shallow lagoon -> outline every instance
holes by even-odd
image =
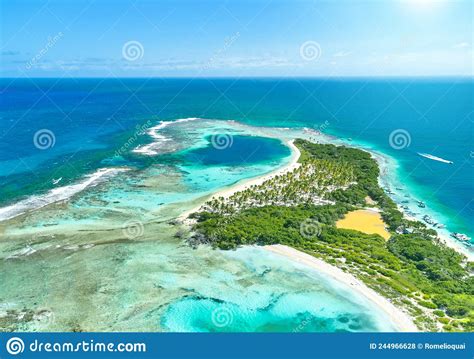
[[[253,136],[247,136],[237,135],[231,137],[225,134],[218,134],[206,138],[209,142],[208,146],[195,149],[187,152],[185,157],[185,161],[197,163],[204,166],[214,165],[237,166],[262,163],[274,161],[289,156],[290,152],[289,148],[285,146],[277,139]]]

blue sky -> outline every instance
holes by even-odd
[[[429,0],[372,1],[287,1],[281,0],[211,1],[71,0],[19,0],[13,1],[1,0],[0,40],[1,76],[55,77],[114,76],[179,76],[392,76],[473,75],[473,6],[471,1]]]

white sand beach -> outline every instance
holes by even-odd
[[[271,252],[278,254],[317,270],[321,274],[329,276],[335,279],[339,282],[347,285],[379,307],[382,311],[386,313],[398,330],[405,332],[417,332],[418,329],[409,315],[394,305],[387,299],[368,287],[361,281],[350,274],[345,272],[338,268],[310,255],[287,246],[283,245],[271,245],[262,247]]]

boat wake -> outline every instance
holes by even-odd
[[[419,155],[426,158],[436,161],[449,164],[453,164],[455,162],[448,160],[429,154],[425,153],[418,153],[418,155]]]

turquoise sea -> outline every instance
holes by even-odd
[[[452,78],[430,79],[265,79],[2,79],[0,107],[0,274],[4,284],[0,290],[0,324],[14,330],[153,330],[180,331],[396,331],[384,314],[376,311],[370,303],[329,279],[258,248],[244,248],[232,253],[202,248],[192,250],[175,237],[176,229],[170,221],[218,189],[270,171],[288,161],[290,152],[282,141],[300,136],[317,138],[319,131],[348,144],[363,146],[389,156],[383,179],[397,201],[404,202],[415,215],[429,214],[446,225],[448,231],[465,233],[474,238],[473,112],[474,83],[472,79]],[[423,157],[417,153],[428,153],[454,162],[448,164]],[[424,201],[426,208],[417,207],[417,201]]]

